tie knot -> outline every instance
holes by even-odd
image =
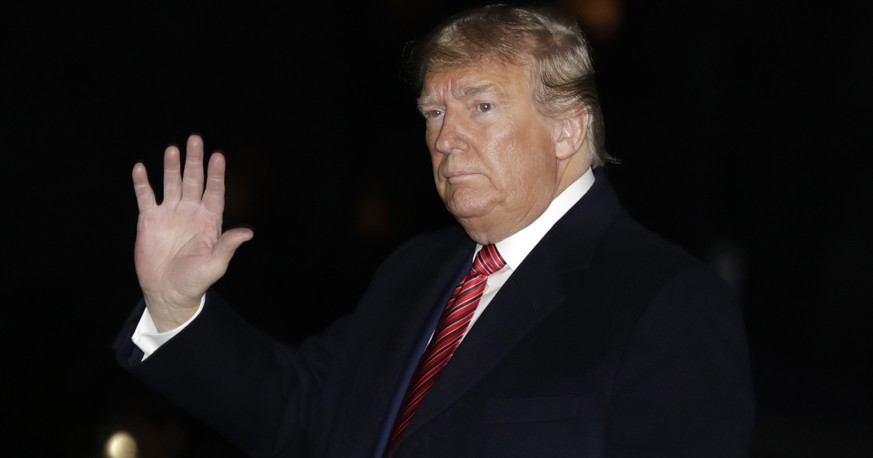
[[[493,244],[489,244],[484,246],[478,253],[474,261],[472,270],[476,272],[477,275],[482,275],[487,276],[501,269],[506,263]]]

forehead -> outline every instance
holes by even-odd
[[[424,81],[419,99],[419,104],[426,104],[450,98],[462,98],[474,96],[480,94],[489,94],[508,97],[515,95],[527,95],[531,93],[530,76],[530,70],[528,65],[519,65],[494,59],[484,60],[486,61],[452,66],[429,73]]]

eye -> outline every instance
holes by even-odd
[[[438,117],[442,116],[443,112],[442,110],[438,109],[429,109],[431,110],[426,110],[422,112],[423,116],[428,119],[438,118]]]
[[[476,105],[476,107],[477,111],[482,112],[486,112],[490,111],[494,108],[494,104],[493,103],[485,102],[481,102]]]

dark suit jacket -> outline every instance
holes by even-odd
[[[638,225],[626,214],[602,171],[591,189],[541,240],[502,288],[468,335],[421,405],[392,456],[421,458],[476,457],[749,457],[753,417],[753,399],[746,337],[741,311],[728,286],[704,264]],[[392,404],[431,324],[472,254],[475,244],[457,227],[418,236],[399,248],[380,266],[354,314],[341,319],[320,336],[307,339],[297,349],[278,343],[241,320],[229,305],[211,291],[200,317],[141,364],[128,362],[133,349],[130,338],[143,306],[139,304],[114,343],[121,367],[208,423],[254,456],[372,457],[381,432],[392,416]],[[289,298],[289,307],[301,307],[306,296]],[[329,302],[308,307],[330,307]]]

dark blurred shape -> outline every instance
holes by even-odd
[[[557,5],[575,16],[589,39],[595,43],[605,43],[613,40],[621,27],[623,12],[623,0],[558,0]]]

